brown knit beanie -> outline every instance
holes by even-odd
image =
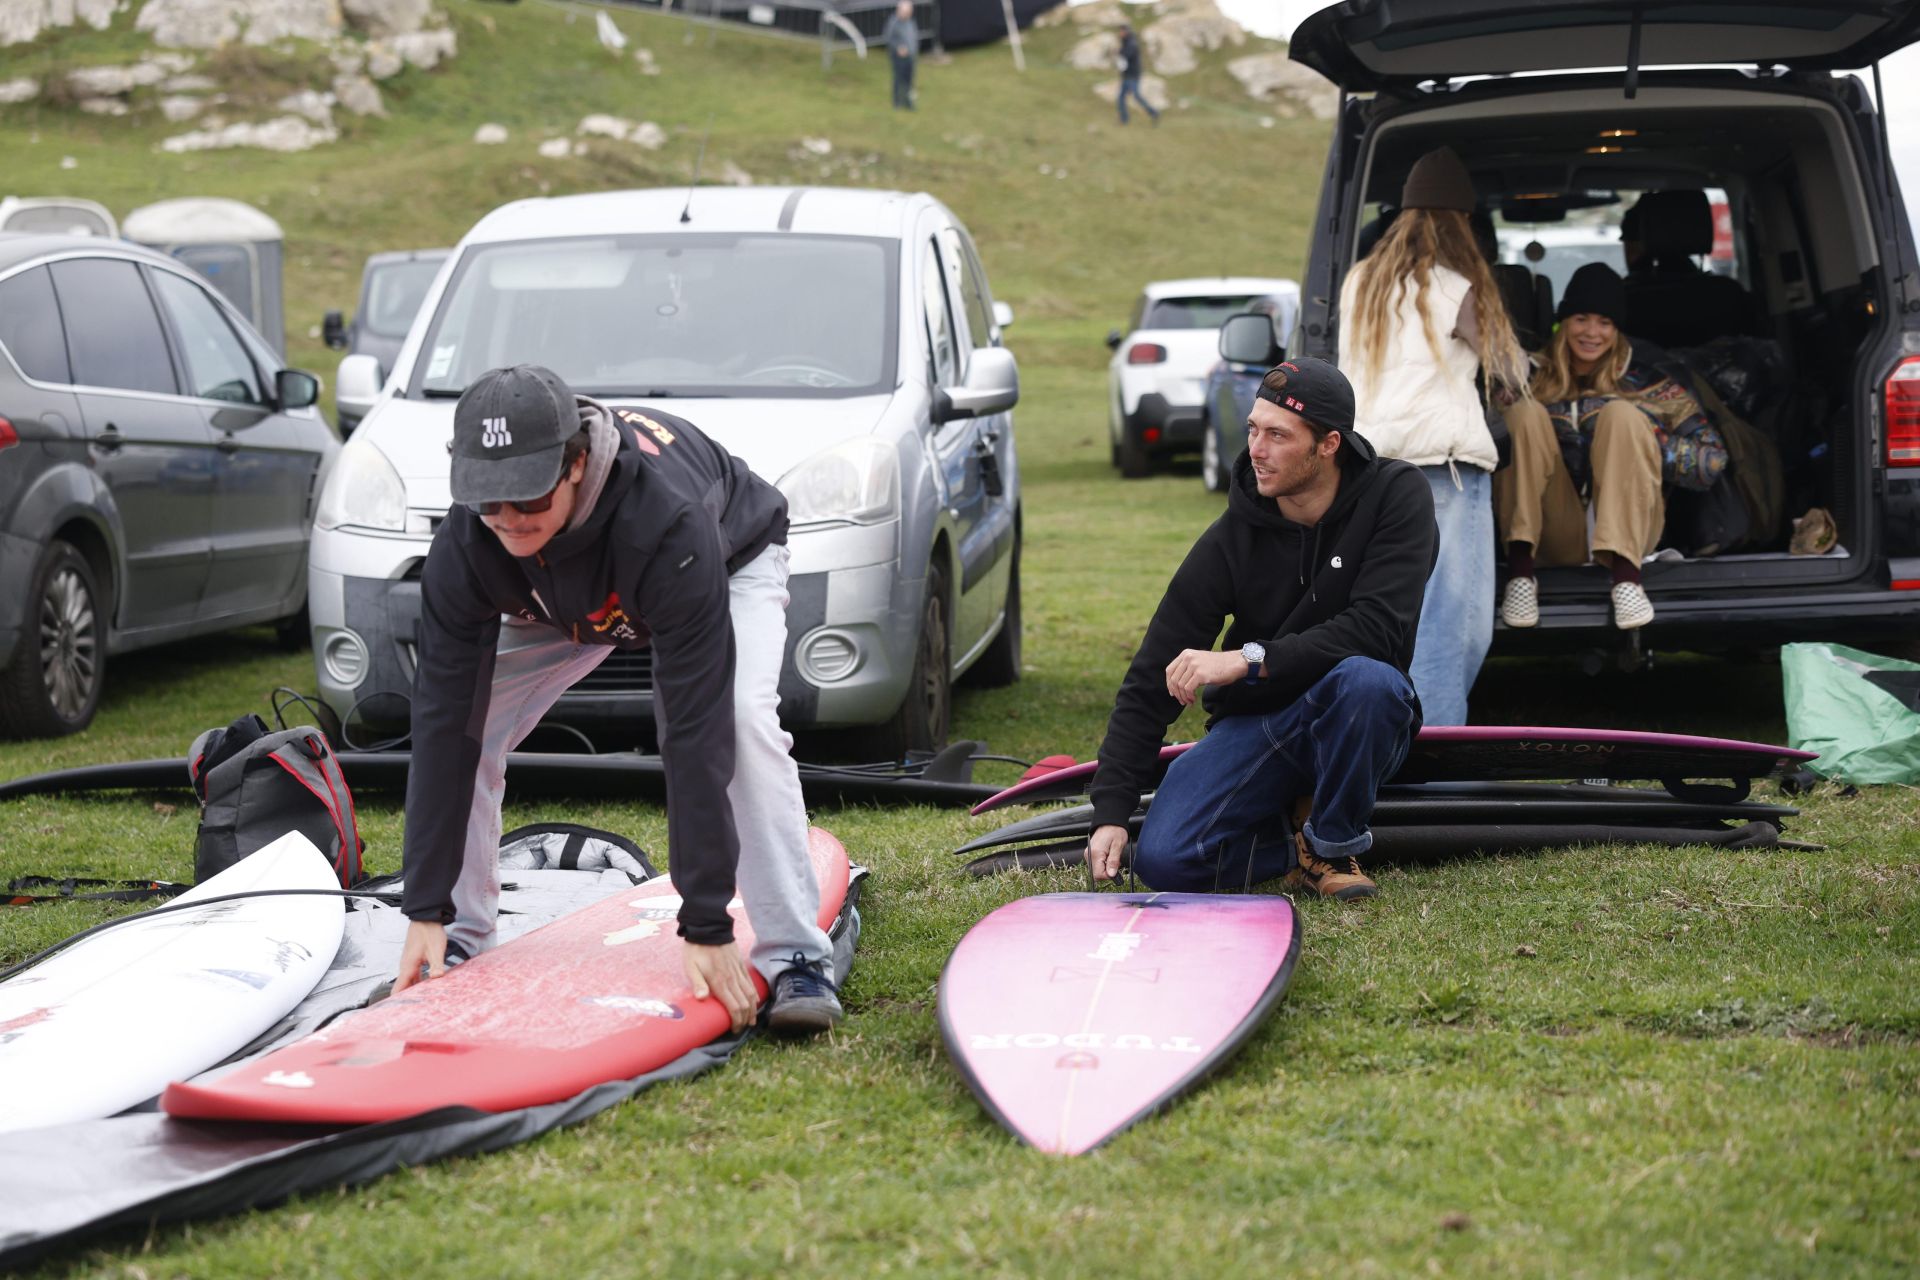
[[[1403,209],[1454,210],[1470,214],[1478,203],[1472,180],[1464,164],[1450,147],[1442,146],[1423,155],[1414,165],[1405,182],[1400,203]]]

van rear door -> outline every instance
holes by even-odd
[[[1290,40],[1290,55],[1352,93],[1386,90],[1463,76],[1568,70],[1595,66],[1780,65],[1813,71],[1865,67],[1920,38],[1920,7],[1907,0],[1687,0],[1656,5],[1637,0],[1349,0],[1307,16]]]

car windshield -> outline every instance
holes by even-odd
[[[404,338],[414,319],[441,264],[441,259],[396,261],[368,267],[367,298],[360,320],[361,325],[371,333],[388,338]]]
[[[881,239],[780,234],[591,237],[480,246],[465,251],[426,337],[414,384],[429,396],[456,395],[484,370],[517,363],[545,364],[583,395],[612,396],[842,397],[892,389],[897,325],[897,245]]]
[[[1140,327],[1144,329],[1217,329],[1232,315],[1246,311],[1255,300],[1254,295],[1233,295],[1229,296],[1184,297],[1159,298],[1151,301]]]

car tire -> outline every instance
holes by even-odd
[[[1123,477],[1130,479],[1144,478],[1151,473],[1151,459],[1146,446],[1134,427],[1124,425],[1118,447],[1118,466]]]
[[[0,734],[16,738],[61,737],[85,729],[94,717],[105,681],[106,624],[101,594],[91,565],[70,543],[55,539],[44,549],[32,579],[29,614],[11,663],[0,675]]]
[[[951,724],[952,670],[946,570],[937,564],[930,569],[914,649],[914,660],[907,690],[898,709],[888,721],[873,728],[867,736],[868,750],[875,760],[902,761],[913,751],[937,751],[947,745]]]
[[[1222,460],[1217,431],[1210,420],[1204,424],[1202,446],[1202,478],[1207,492],[1224,493],[1231,483],[1231,463]]]
[[[1020,680],[1022,665],[1022,626],[1020,570],[1020,544],[1017,537],[1013,549],[1008,588],[1005,605],[1005,617],[1000,631],[968,673],[970,682],[981,687],[995,688],[1008,686]]]

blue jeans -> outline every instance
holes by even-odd
[[[1491,474],[1474,467],[1422,466],[1432,491],[1439,534],[1438,558],[1427,585],[1410,672],[1427,725],[1451,726],[1467,724],[1469,694],[1492,641],[1495,573]]]
[[[1285,874],[1297,862],[1293,842],[1284,838],[1284,819],[1298,796],[1312,794],[1314,804],[1304,834],[1317,855],[1330,859],[1358,856],[1373,844],[1369,824],[1379,786],[1401,767],[1408,749],[1414,717],[1414,689],[1396,668],[1373,659],[1354,657],[1342,661],[1289,706],[1269,714],[1226,716],[1172,764],[1151,805],[1135,851],[1137,874],[1153,888],[1170,891],[1238,890],[1249,878],[1255,883]]]
[[[895,109],[914,109],[913,94],[913,84],[915,69],[915,58],[910,56],[904,57],[890,50],[892,78],[892,104]]]
[[[1139,77],[1121,78],[1117,104],[1119,120],[1122,125],[1129,123],[1128,102],[1129,95],[1154,119],[1158,120],[1158,113],[1141,94]]]

